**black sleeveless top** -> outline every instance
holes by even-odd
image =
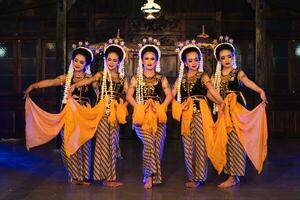
[[[240,71],[241,70],[235,69],[233,69],[229,74],[224,76],[222,75],[221,74],[220,91],[220,95],[224,98],[226,98],[227,95],[233,92],[237,94],[237,100],[241,105],[246,106],[240,94],[243,86],[241,82],[238,79],[238,75]]]
[[[72,94],[73,97],[79,104],[84,105],[91,104],[89,105],[94,106],[96,102],[97,96],[96,98],[96,94],[92,86],[93,85],[86,85],[88,86],[83,86],[75,89]],[[90,78],[92,76],[88,74],[86,74],[82,77],[75,77],[74,75],[71,81],[71,84],[73,84],[82,80],[86,78]]]
[[[127,77],[122,77],[121,79],[120,75],[118,78],[114,79],[112,79],[112,97],[117,100],[118,100],[125,97],[124,89],[124,85],[126,78]],[[102,77],[102,78],[98,80],[97,84],[98,86],[99,96],[100,94],[101,96],[101,91],[103,80],[103,74],[101,71]],[[107,90],[107,92],[110,96],[110,82],[107,76],[106,84]],[[100,95],[99,97],[98,101],[100,100]]]
[[[156,74],[152,77],[145,77],[147,76],[143,75],[143,80],[145,84],[143,87],[143,96],[144,100],[152,99],[161,102],[161,98],[163,94],[163,92],[162,81],[164,77],[163,75],[159,73],[154,73]]]
[[[201,72],[197,72],[194,76],[190,77],[187,77],[187,74],[184,74],[181,82],[181,86],[180,90],[182,99],[184,100],[189,97],[192,96],[205,96],[207,93],[207,89],[204,84],[202,80],[203,75],[205,75],[205,73]]]
[[[183,101],[187,99],[188,97],[192,97],[193,105],[193,113],[199,113],[200,111],[199,98],[203,98],[205,97],[207,93],[207,89],[202,79],[203,77],[206,73],[202,72],[197,72],[196,74],[191,77],[187,77],[187,74],[184,74],[181,82],[181,86],[180,90],[181,96]]]

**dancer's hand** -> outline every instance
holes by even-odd
[[[220,103],[222,104],[218,104],[218,111],[219,113],[223,113],[225,108],[225,102]]]
[[[266,104],[268,103],[266,95],[264,91],[263,90],[260,94],[260,97],[263,103]]]
[[[153,102],[152,101],[151,105],[153,112],[156,113],[157,111],[157,105]]]
[[[24,92],[24,96],[23,97],[24,99],[29,96],[29,93],[35,88],[33,84],[31,84]]]
[[[69,91],[67,95],[67,98],[70,98],[71,97],[73,93],[76,88],[74,84],[72,86],[71,84]]]
[[[189,101],[185,100],[183,103],[183,111],[187,111],[189,108]]]

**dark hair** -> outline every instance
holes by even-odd
[[[80,54],[81,55],[85,57],[86,61],[86,65],[87,65],[91,64],[92,60],[92,56],[90,52],[87,50],[83,48],[77,48],[73,50],[71,56],[73,61],[75,59],[76,55]]]
[[[235,52],[234,48],[230,45],[225,43],[226,44],[223,44],[219,45],[216,49],[216,56],[217,60],[220,60],[220,52],[223,50],[227,50],[232,51],[230,52],[234,54]]]
[[[118,56],[119,61],[121,61],[123,58],[124,57],[123,52],[119,47],[115,46],[110,46],[105,50],[104,54],[105,60],[108,56],[108,54],[112,53],[112,52],[117,54]]]
[[[145,53],[147,52],[151,52],[155,54],[156,60],[158,59],[158,53],[157,49],[152,46],[148,46],[146,47],[142,50],[141,54],[142,60],[143,58]]]
[[[186,62],[186,55],[191,52],[196,52],[199,58],[202,59],[201,57],[201,53],[199,51],[196,47],[190,47],[186,49],[182,52],[181,56],[181,60],[184,62]]]

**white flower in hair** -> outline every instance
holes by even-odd
[[[125,44],[124,40],[123,42],[122,40],[120,43],[121,46],[124,46]]]
[[[84,43],[80,41],[79,43],[78,41],[79,46],[82,46],[83,44]]]
[[[72,44],[72,48],[75,49],[77,47],[76,44]]]
[[[144,43],[148,42],[147,41],[147,39],[145,38],[141,41]]]
[[[149,37],[148,40],[149,41],[151,42],[153,39],[152,37]]]
[[[108,42],[108,43],[112,44],[113,43],[113,39],[109,39]]]
[[[157,44],[156,42],[157,46],[160,46],[161,43],[158,41],[157,40]]]
[[[89,42],[87,40],[85,43],[85,46],[88,46],[89,44]]]

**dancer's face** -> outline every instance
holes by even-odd
[[[142,60],[143,61],[144,69],[147,70],[154,70],[156,66],[157,62],[157,60],[156,55],[152,52],[145,52]]]
[[[77,54],[73,60],[73,65],[74,69],[76,72],[80,72],[83,71],[84,68],[86,64],[86,59],[83,55],[79,54]]]
[[[77,54],[74,59],[73,62],[73,66],[75,71],[78,72],[82,72],[86,64],[86,60],[84,56],[80,54]]]
[[[196,54],[198,53],[193,51],[186,54],[186,60],[185,64],[188,68],[189,70],[194,71],[198,70],[200,63],[200,59],[198,54]]]
[[[233,66],[233,61],[234,55],[230,50],[224,49],[225,50],[221,50],[219,54],[220,61],[223,67],[228,68],[229,68]]]
[[[111,71],[113,71],[117,70],[119,63],[119,58],[118,54],[114,52],[110,52],[107,56],[106,60],[108,69]]]

